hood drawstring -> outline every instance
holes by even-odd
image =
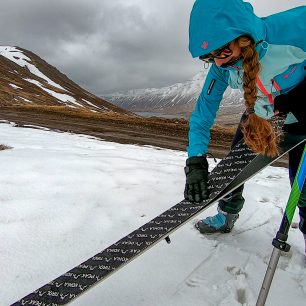
[[[269,46],[269,43],[267,41],[263,40],[259,41],[256,45],[260,43],[261,44],[261,48],[265,50],[267,50]]]

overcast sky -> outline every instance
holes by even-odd
[[[97,95],[128,89],[155,87],[161,87],[188,80],[201,69],[201,63],[190,56],[188,50],[188,28],[189,16],[194,0],[20,0],[1,1],[0,18],[0,45],[18,46],[32,51],[57,68],[78,84]],[[251,0],[257,14],[262,16],[300,5],[306,5],[306,0]]]

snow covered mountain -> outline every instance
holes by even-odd
[[[103,96],[103,98],[113,103],[118,106],[134,112],[151,112],[173,114],[190,114],[193,110],[197,99],[200,93],[207,74],[207,70],[203,70],[197,74],[190,80],[189,80],[184,83],[177,83],[168,87],[131,90],[124,92],[119,92],[112,94]],[[228,88],[224,95],[218,115],[218,121],[227,117],[232,118],[230,116],[239,117],[243,109],[243,99],[240,91]]]
[[[25,105],[41,105],[64,106],[75,108],[80,108],[90,110],[97,112],[107,112],[128,113],[128,112],[96,96],[85,90],[72,81],[65,75],[33,53],[24,49],[18,47],[4,46],[0,46],[0,84],[1,88],[0,95],[0,106]]]

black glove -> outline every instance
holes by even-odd
[[[186,182],[184,195],[187,200],[194,202],[201,202],[206,199],[207,199],[209,194],[207,186],[208,176],[208,164],[207,160],[205,156],[200,156],[198,157],[191,157],[187,159],[186,164],[185,170],[186,178]]]
[[[291,112],[296,118],[299,122],[305,124],[306,122],[306,77],[302,82],[286,94],[282,94],[274,98],[274,111],[278,111],[280,115],[285,115]]]

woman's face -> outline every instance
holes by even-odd
[[[220,66],[227,63],[232,61],[238,58],[241,54],[241,49],[238,44],[237,41],[233,40],[230,44],[229,47],[232,51],[233,52],[232,55],[226,58],[222,59],[215,58],[214,60],[216,65],[219,66]],[[214,54],[214,52],[210,52],[213,54]]]

